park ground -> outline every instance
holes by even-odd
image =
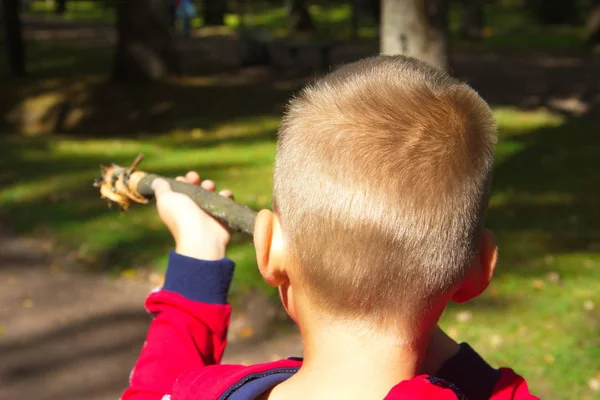
[[[30,77],[22,80],[0,79],[0,360],[0,398],[57,399],[115,399],[126,383],[129,370],[139,352],[149,320],[141,307],[147,291],[159,284],[171,241],[150,206],[139,206],[125,213],[108,208],[91,186],[101,163],[129,164],[140,151],[146,155],[142,168],[173,177],[192,168],[235,192],[237,200],[254,208],[269,207],[276,130],[285,102],[302,84],[314,77],[312,55],[305,55],[302,66],[275,69],[266,67],[240,68],[236,67],[236,38],[226,29],[203,29],[180,44],[186,68],[185,76],[154,85],[107,84],[114,34],[108,15],[93,22],[45,20],[31,14],[26,24]],[[455,339],[468,341],[495,365],[510,365],[527,377],[534,392],[546,399],[595,399],[600,393],[600,222],[598,161],[600,157],[600,58],[577,47],[577,30],[520,31],[493,25],[484,45],[457,45],[453,57],[453,73],[471,84],[493,107],[500,129],[488,226],[497,233],[500,244],[500,263],[495,281],[479,300],[449,309],[441,324]],[[242,238],[237,238],[228,255],[238,263],[232,291],[234,315],[227,361],[254,362],[300,353],[299,337],[277,309],[274,292],[262,283],[255,267],[252,247]],[[335,64],[377,52],[366,26],[365,39],[336,47],[332,55]],[[258,23],[269,23],[277,31],[277,15],[256,15]],[[326,15],[330,24],[344,12],[334,10]]]

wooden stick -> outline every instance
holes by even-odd
[[[183,182],[153,174],[146,174],[137,185],[137,192],[144,197],[148,199],[154,196],[154,192],[152,188],[152,182],[158,178],[164,179],[169,182],[171,189],[175,192],[186,194],[203,210],[227,226],[232,230],[242,232],[253,238],[254,226],[257,212],[243,205],[212,191],[208,191],[200,187]]]
[[[139,155],[129,169],[114,164],[108,167],[102,167],[102,176],[94,181],[94,186],[99,187],[102,198],[106,198],[120,205],[121,209],[126,210],[131,204],[138,203],[146,204],[155,195],[151,183],[156,179],[164,179],[169,183],[173,191],[187,195],[202,209],[232,230],[244,233],[252,238],[257,212],[228,198],[222,196],[217,193],[203,189],[198,186],[153,174],[135,170],[143,158]]]

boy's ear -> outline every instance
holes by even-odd
[[[284,255],[282,234],[277,216],[271,210],[260,210],[256,218],[254,230],[254,243],[256,252],[258,268],[265,281],[270,285],[276,287],[280,286],[286,282],[288,278],[283,266]]]
[[[464,303],[480,295],[488,286],[493,276],[497,262],[498,252],[497,240],[492,231],[485,229],[482,235],[480,246],[480,251],[471,268],[467,276],[459,286],[452,296],[452,300],[458,303]]]

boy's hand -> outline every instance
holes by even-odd
[[[197,206],[188,196],[180,193],[173,192],[168,182],[162,179],[155,179],[152,185],[155,192],[156,202],[159,215],[170,231],[175,241],[177,254],[204,260],[218,260],[225,257],[226,248],[230,239],[230,233],[224,226]],[[179,177],[175,179],[188,183],[201,186],[204,190],[215,191],[215,182],[208,180],[200,181],[200,177],[196,172],[190,171],[183,177]],[[234,197],[229,190],[223,190],[218,193],[229,198]]]

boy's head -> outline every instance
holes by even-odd
[[[401,320],[419,318],[440,299],[452,294],[468,276],[479,255],[489,191],[496,132],[496,127],[490,108],[474,90],[444,73],[414,59],[401,56],[378,56],[347,65],[309,86],[291,100],[279,133],[274,179],[274,218],[280,238],[273,238],[273,231],[257,232],[259,242],[268,235],[269,250],[259,243],[259,266],[270,282],[279,286],[278,273],[283,271],[304,291],[312,306],[335,317],[368,320],[379,326],[391,326]]]

